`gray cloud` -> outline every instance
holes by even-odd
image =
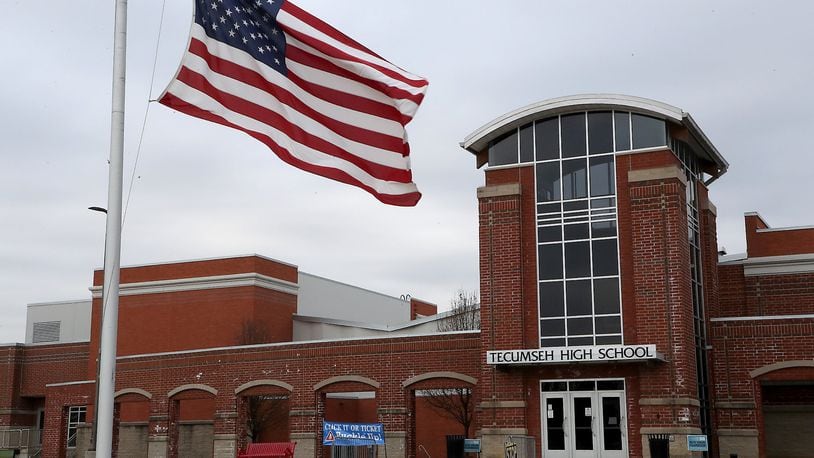
[[[653,98],[688,110],[732,165],[729,173],[712,186],[712,197],[719,209],[719,242],[733,252],[744,249],[742,212],[757,210],[774,226],[794,226],[814,223],[807,193],[811,166],[806,133],[810,130],[814,63],[809,57],[814,35],[809,23],[814,5],[805,2],[697,1],[664,3],[647,0],[599,1],[416,2],[303,0],[298,3],[401,66],[431,79],[429,95],[409,129],[414,176],[425,197],[416,209],[384,207],[362,191],[310,175],[286,165],[247,135],[175,113],[158,104],[151,105],[123,237],[123,264],[135,264],[256,252],[299,265],[304,271],[396,295],[406,293],[446,306],[456,288],[478,288],[476,187],[483,183],[482,171],[475,170],[473,157],[456,146],[469,132],[505,112],[547,98],[583,92],[616,92]],[[113,16],[112,4],[80,0],[50,4],[46,10],[31,2],[12,2],[0,38],[4,72],[0,76],[0,237],[0,342],[22,340],[26,303],[87,297],[92,268],[102,265],[104,218],[85,209],[91,205],[106,205]],[[192,2],[167,2],[154,83],[150,85],[161,6],[158,2],[131,2],[129,14],[126,187],[132,170],[147,99],[156,97],[174,74],[187,40]]]

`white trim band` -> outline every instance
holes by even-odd
[[[298,294],[299,284],[256,273],[242,273],[238,274],[163,280],[120,284],[120,296],[155,294],[188,291],[242,287],[250,286],[262,288],[294,295]],[[93,298],[101,298],[102,286],[94,286],[90,288]]]

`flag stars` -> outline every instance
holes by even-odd
[[[242,41],[245,45],[246,44],[248,43],[248,39],[246,37],[242,37]]]
[[[272,35],[278,35],[279,31],[275,28],[273,28],[272,31]]]
[[[231,10],[232,9],[228,9],[226,10],[226,14],[229,18],[233,14]]]
[[[213,2],[211,5],[211,9],[216,10],[218,9],[217,3]]]
[[[220,22],[223,23],[227,22],[226,21],[226,18],[222,16],[220,18]]]
[[[258,47],[258,51],[262,54],[266,51],[262,48],[264,47]]]
[[[236,34],[234,30],[229,30],[228,34],[229,34],[230,37],[235,37],[235,33]]]

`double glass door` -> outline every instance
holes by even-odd
[[[624,391],[605,391],[587,391],[542,392],[542,432],[543,454],[544,458],[627,458],[627,447]]]

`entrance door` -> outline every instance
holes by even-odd
[[[596,433],[594,425],[595,406],[595,395],[592,393],[569,393],[572,414],[571,426],[573,433],[572,458],[592,458],[596,456]]]
[[[596,391],[542,392],[542,430],[543,458],[627,458],[627,447],[624,391]]]
[[[569,430],[570,420],[567,413],[569,409],[566,393],[551,394],[544,395],[543,404],[543,442],[544,456],[548,458],[570,458],[570,451]]]
[[[626,456],[626,442],[625,431],[626,419],[624,415],[624,408],[623,395],[620,393],[610,393],[600,392],[596,394],[599,407],[599,415],[596,417],[598,421],[598,435],[600,456],[604,458],[622,458]]]

